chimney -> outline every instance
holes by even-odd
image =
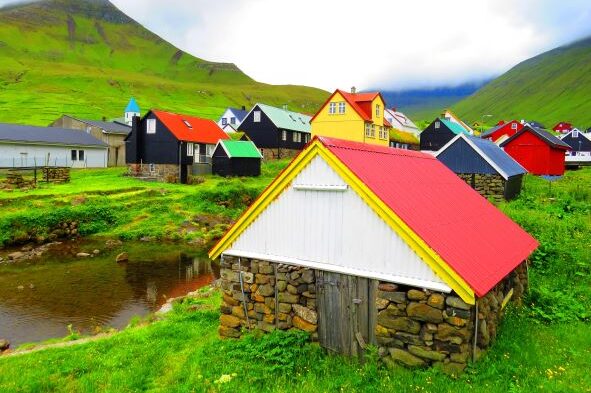
[[[134,161],[133,163],[138,164],[141,162],[142,157],[141,157],[143,137],[140,128],[141,122],[140,124],[141,118],[138,116],[132,116],[132,125],[131,136],[135,150],[133,155]]]
[[[246,109],[247,108],[243,105],[241,108],[242,111],[245,111]]]
[[[107,120],[106,116],[103,116],[102,119],[103,122],[106,122]]]
[[[352,88],[351,86],[351,92],[352,94],[356,94],[356,89],[354,85]]]
[[[396,107],[392,107],[391,109],[393,112],[397,112],[397,108]]]

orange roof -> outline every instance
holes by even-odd
[[[344,91],[337,89],[326,101],[318,111],[312,118],[310,121],[311,123],[315,118],[324,108],[337,93],[341,94],[347,102],[362,118],[365,121],[372,122],[372,117],[371,110],[367,110],[363,107],[365,103],[373,101],[379,95],[385,103],[385,101],[379,92],[355,93],[348,93]]]
[[[187,115],[173,113],[157,110],[150,111],[159,119],[178,140],[206,144],[216,144],[220,139],[224,140],[229,138],[227,134],[221,130],[217,124],[212,120],[195,117]]]

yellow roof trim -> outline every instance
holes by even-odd
[[[379,216],[410,246],[428,266],[468,304],[475,304],[475,294],[466,282],[395,213],[331,152],[316,140],[292,162],[280,177],[278,177],[248,209],[243,215],[210,252],[208,257],[215,259],[220,256],[255,219],[285,188],[295,177],[316,155],[320,155]]]

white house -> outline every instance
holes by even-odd
[[[241,109],[233,108],[231,107],[227,108],[220,118],[217,123],[220,128],[221,128],[227,133],[235,132],[238,128],[241,123],[248,113],[243,105]]]
[[[419,136],[420,132],[419,128],[403,113],[393,108],[389,109],[387,107],[384,111],[384,116],[392,126],[395,129],[413,134],[417,137]]]
[[[42,166],[48,165],[53,166],[61,166],[77,168],[102,168],[107,167],[107,159],[108,145],[89,134],[80,131],[50,127],[39,127],[0,123],[0,167],[19,167]]]

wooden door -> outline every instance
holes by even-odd
[[[352,356],[362,356],[367,345],[375,343],[375,327],[377,310],[375,304],[377,281],[365,278],[324,271],[316,271],[317,301],[319,343],[325,348],[332,352]]]

